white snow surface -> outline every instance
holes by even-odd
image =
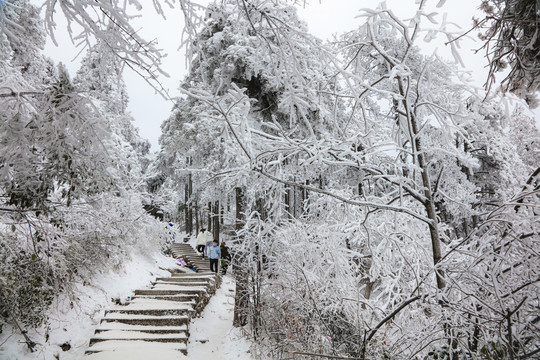
[[[235,281],[227,275],[223,277],[221,286],[205,308],[200,317],[192,320],[190,327],[190,336],[188,344],[188,358],[200,360],[252,360],[259,359],[259,357],[252,356],[251,344],[242,334],[242,329],[233,327],[232,325],[234,310]]]
[[[109,341],[97,344],[93,348],[106,351],[86,355],[81,359],[86,360],[122,360],[126,359],[133,360],[177,360],[188,359],[179,351],[185,348],[185,344],[171,343],[163,343],[140,341],[126,341],[119,340],[115,341]]]
[[[52,306],[49,329],[45,328],[29,331],[28,336],[39,344],[34,352],[30,352],[24,343],[22,336],[5,325],[0,338],[0,360],[75,360],[142,359],[146,360],[155,359],[166,360],[170,359],[225,360],[259,360],[261,357],[252,357],[251,344],[242,334],[242,330],[232,327],[235,282],[230,276],[223,277],[223,283],[199,317],[191,321],[190,328],[190,339],[188,343],[188,357],[183,356],[178,350],[186,345],[170,343],[156,343],[141,341],[125,341],[119,340],[114,342],[96,343],[103,347],[118,346],[122,349],[116,352],[106,352],[83,356],[88,347],[89,339],[94,336],[95,329],[99,327],[105,310],[114,308],[112,299],[119,299],[123,303],[137,289],[147,288],[157,277],[170,276],[165,269],[179,267],[176,260],[159,253],[150,259],[144,254],[136,255],[120,269],[100,273],[99,279],[92,281],[96,286],[81,283],[75,285],[73,291],[76,302],[65,296],[60,297]],[[61,347],[62,344],[68,344],[72,347],[64,352]],[[204,344],[200,340],[207,340]],[[45,335],[48,331],[47,341]]]

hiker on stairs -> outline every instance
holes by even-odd
[[[225,242],[222,242],[220,247],[221,255],[221,262],[222,274],[225,275],[230,261],[231,260],[231,256],[229,252],[229,248],[227,247]]]
[[[211,246],[207,246],[205,249],[206,254],[208,257],[210,261],[210,269],[217,274],[218,272],[218,264],[219,258],[221,253],[220,248],[218,245],[218,241],[214,240]]]
[[[200,233],[198,234],[196,243],[197,251],[202,254],[204,258],[205,248],[205,247],[208,241],[212,241],[212,236],[208,230],[207,232],[205,228],[202,228]]]

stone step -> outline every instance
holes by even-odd
[[[177,301],[175,302],[163,301],[159,299],[147,298],[137,298],[139,299],[134,299],[126,305],[113,308],[113,310],[134,309],[191,309],[194,302],[192,301]]]
[[[177,273],[173,275],[175,278],[178,277],[192,278],[193,277],[197,278],[199,277],[203,278],[206,277],[210,277],[215,276],[215,274],[209,271],[205,272],[201,272],[199,273],[195,272],[181,273]]]
[[[203,259],[203,258],[202,254],[196,253],[181,253],[182,256],[187,258],[190,259]]]
[[[173,309],[175,308],[167,309],[131,309],[109,310],[105,310],[105,318],[109,315],[119,314],[138,315],[162,316],[177,315],[187,315],[191,316],[195,311],[193,307],[189,309]]]
[[[135,299],[128,304],[129,305],[119,306],[105,311],[105,318],[110,314],[134,314],[158,316],[177,315],[193,315],[194,311],[194,307],[192,303],[166,301],[155,299]]]
[[[176,252],[183,254],[200,254],[197,251],[189,246],[185,246],[187,247],[171,247],[171,251]]]
[[[205,261],[206,262],[191,262],[190,265],[196,268],[205,269],[210,269],[210,267],[209,263]]]
[[[202,264],[200,265],[208,264],[209,266],[209,260],[207,259],[203,259],[199,257],[197,258],[189,258],[188,256],[187,260],[189,263],[194,264]]]
[[[136,295],[131,298],[134,299],[152,299],[168,301],[183,302],[189,303],[195,306],[201,294],[179,294],[177,295]]]
[[[171,248],[178,249],[189,249],[194,250],[194,249],[191,245],[183,243],[173,243],[172,245],[171,243]]]
[[[215,281],[215,275],[213,274],[204,274],[206,275],[194,276],[178,276],[174,275],[169,278],[174,279],[182,279],[183,281],[190,282],[200,282]]]
[[[165,283],[172,283],[180,285],[191,286],[210,286],[214,283],[213,279],[188,279],[188,280],[181,278],[175,278],[171,277],[169,278],[158,278],[157,277],[156,282]]]
[[[103,352],[107,353],[114,352],[114,356],[109,358],[122,359],[129,359],[133,355],[144,353],[160,354],[160,357],[173,357],[175,353],[179,352],[187,356],[187,346],[185,342],[177,343],[164,343],[148,342],[137,340],[116,340],[114,341],[104,341],[96,343],[85,352],[85,359],[89,360],[93,358],[92,354]],[[96,357],[96,359],[103,358],[100,356]]]
[[[202,259],[202,255],[201,254],[193,253],[188,253],[182,252],[174,251],[172,252],[175,258],[183,258],[184,260],[188,259],[186,260]]]
[[[211,282],[209,278],[207,279],[203,279],[197,278],[187,279],[179,277],[170,277],[168,278],[156,278],[156,281],[169,283],[170,282],[188,285],[189,286],[206,286]]]
[[[99,333],[115,330],[130,331],[135,331],[149,333],[177,333],[181,332],[188,333],[188,325],[172,326],[158,326],[142,325],[138,325],[126,324],[118,322],[107,322],[101,324],[94,332]]]
[[[199,253],[192,249],[187,249],[171,248],[171,252],[174,254],[189,255],[198,255]]]
[[[198,290],[194,290],[176,289],[178,290],[170,289],[148,289],[144,290],[135,290],[135,296],[144,295],[152,296],[159,295],[164,295],[168,296],[175,295],[197,295],[206,294],[206,290],[204,291]]]
[[[111,330],[109,331],[105,331],[95,335],[90,340],[90,346],[96,343],[106,341],[110,341],[121,340],[161,342],[165,342],[170,343],[170,342],[179,343],[187,343],[188,338],[185,332],[167,333],[149,333],[137,331],[131,331]]]
[[[116,322],[125,324],[138,325],[163,326],[179,326],[188,324],[190,320],[190,316],[184,315],[155,316],[151,315],[125,314],[119,313],[111,314],[101,319],[101,324],[104,325],[104,323]]]
[[[181,283],[174,281],[156,281],[151,283],[153,287],[151,289],[160,290],[164,289],[167,290],[185,290],[186,294],[191,293],[197,293],[204,292],[210,284],[204,284],[203,286],[197,285],[191,285],[188,283]]]

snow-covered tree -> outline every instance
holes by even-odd
[[[531,108],[538,107],[538,102],[536,94],[540,86],[538,79],[540,75],[540,59],[538,52],[540,45],[540,41],[537,35],[539,30],[538,5],[535,1],[513,0],[485,0],[481,2],[480,8],[486,15],[484,19],[476,20],[479,27],[487,28],[480,36],[485,42],[484,46],[489,63],[490,69],[487,85],[491,87],[495,81],[496,73],[509,69],[509,71],[501,82],[501,87],[504,92],[509,91],[526,100]]]
[[[148,151],[148,144],[139,138],[130,118],[125,112],[125,91],[117,68],[112,69],[98,64],[95,74],[110,74],[113,83],[104,82],[91,93],[86,89],[82,91],[84,81],[73,85],[66,70],[61,64],[57,67],[41,54],[45,39],[38,9],[28,1],[12,1],[0,3],[0,49],[0,170],[0,258],[3,264],[0,268],[0,328],[6,322],[23,335],[29,348],[34,349],[36,345],[27,330],[47,324],[47,312],[52,301],[61,294],[76,302],[79,294],[74,293],[73,282],[92,281],[96,269],[117,266],[133,251],[150,248],[159,249],[163,228],[142,209],[141,157]]]
[[[173,145],[168,151],[188,152],[220,176],[217,186],[228,188],[242,183],[247,202],[242,255],[246,269],[249,320],[257,337],[269,331],[279,343],[287,342],[290,347],[358,356],[413,357],[431,347],[434,353],[478,354],[483,347],[464,342],[475,330],[475,317],[464,323],[458,319],[468,311],[450,306],[469,290],[458,288],[460,269],[453,264],[469,261],[460,255],[461,247],[492,219],[486,214],[512,200],[534,170],[529,158],[536,150],[517,156],[506,127],[498,127],[486,110],[490,105],[480,108],[466,86],[457,82],[456,69],[435,56],[424,57],[416,46],[423,31],[422,19],[436,20],[422,2],[415,17],[407,25],[386,7],[364,13],[365,24],[342,37],[333,50],[306,35],[301,23],[293,21],[293,11],[280,2],[252,2],[247,8],[231,0],[210,5],[206,22],[194,44],[193,70],[183,86],[187,97],[166,124],[162,144]],[[325,275],[319,272],[320,263],[314,258],[311,241],[330,259],[348,262],[349,268],[337,272],[336,282],[350,285],[339,289],[323,286]],[[301,193],[302,217],[296,220],[286,216],[292,188]],[[305,284],[305,289],[271,299],[290,284]],[[487,344],[497,336],[488,325],[478,341]],[[480,250],[472,257],[484,259],[487,253]],[[340,299],[355,299],[352,306],[344,305]],[[331,224],[335,233],[321,231]],[[316,296],[312,286],[325,290]],[[287,330],[297,332],[293,342]],[[522,147],[534,148],[534,140]],[[264,207],[259,200],[262,196],[267,202]],[[496,176],[484,176],[487,170]]]
[[[110,127],[115,135],[116,148],[122,149],[120,153],[114,155],[123,161],[127,173],[132,172],[132,178],[139,178],[148,166],[149,160],[147,156],[151,147],[148,141],[141,138],[133,123],[134,119],[130,114],[126,112],[128,101],[127,90],[122,76],[123,64],[111,48],[110,44],[114,39],[115,28],[111,27],[108,41],[100,39],[97,44],[91,47],[82,61],[74,81],[74,84],[78,91],[86,94],[95,100],[96,105],[108,120]]]

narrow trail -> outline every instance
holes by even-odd
[[[106,311],[85,353],[84,360],[150,360],[154,359],[165,360],[195,359],[200,360],[251,360],[249,344],[232,325],[234,312],[235,282],[232,277],[219,275],[209,271],[209,261],[202,259],[189,244],[172,244],[171,249],[174,258],[180,258],[194,270],[180,268],[171,272],[171,276],[157,278],[150,288],[135,290],[133,298],[126,304],[116,306]]]
[[[222,286],[211,299],[199,318],[194,319],[191,324],[191,334],[188,344],[188,358],[200,360],[226,360],[251,359],[250,352],[250,345],[241,335],[239,329],[232,327],[234,311],[235,280],[227,275],[223,277]]]

